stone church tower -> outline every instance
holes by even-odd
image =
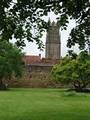
[[[49,20],[49,29],[47,30],[46,41],[46,56],[44,56],[48,59],[60,59],[61,55],[61,44],[60,37],[59,28],[60,28],[57,23],[53,22],[51,23]]]

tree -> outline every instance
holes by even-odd
[[[25,41],[25,38],[29,41],[33,42],[35,40],[39,47],[40,48],[42,48],[43,47],[40,38],[42,35],[42,31],[44,31],[44,29],[48,29],[48,23],[46,23],[42,17],[46,15],[47,17],[48,12],[52,11],[57,15],[58,13],[59,17],[57,18],[58,20],[58,24],[64,29],[66,29],[69,21],[69,19],[74,19],[76,22],[76,27],[71,30],[70,36],[68,39],[68,41],[67,46],[70,47],[76,44],[77,42],[80,46],[80,49],[82,49],[86,46],[84,45],[87,44],[90,42],[89,38],[90,28],[90,12],[89,14],[90,9],[89,4],[89,0],[46,0],[48,1],[42,0],[1,0],[0,3],[0,38],[2,38],[8,41],[13,37],[17,40],[16,42],[17,46],[24,46],[25,44],[24,39]],[[32,29],[36,30],[35,31],[35,33],[33,35]]]
[[[77,91],[85,91],[88,84],[90,84],[90,55],[87,55],[89,54],[85,51],[83,52],[82,52],[75,58],[77,59],[72,59],[71,57],[67,56],[64,58],[63,59],[59,65],[54,66],[53,70],[52,68],[52,73],[54,80],[59,81],[61,83],[65,84],[69,84],[73,85],[74,89]]]
[[[9,42],[2,40],[4,41],[0,41],[0,89],[4,89],[6,88],[5,85],[5,81],[9,79],[11,79],[12,76],[18,77],[22,75],[23,66],[24,66],[22,59],[23,54],[21,52],[18,48],[10,43],[7,43]]]
[[[38,2],[38,0],[25,0],[27,1],[21,0],[15,0],[17,1],[10,0],[6,1],[8,0],[1,0],[0,3],[0,17],[1,15],[0,20],[0,38],[3,39],[7,40],[8,42],[11,39],[15,38],[16,39],[16,43],[18,47],[22,47],[25,46],[25,39],[26,39],[31,42],[36,41],[36,44],[38,44],[38,48],[43,48],[43,45],[41,40],[40,39],[41,35],[42,37],[42,32],[44,29],[42,28],[45,28],[45,24],[44,19],[43,21],[40,17],[42,12],[41,13],[39,7],[40,9],[41,2]]]
[[[72,29],[69,37],[68,40],[67,46],[69,47],[73,47],[71,46],[75,45],[75,43],[79,44],[79,48],[82,49],[84,49],[87,43],[88,45],[90,42],[90,13],[89,0],[71,0],[73,1],[69,0],[65,0],[63,1],[62,2],[62,8],[60,10],[61,14],[60,23],[63,23],[64,27],[66,24],[64,23],[68,23],[69,18],[72,19],[74,19],[76,21],[76,25],[75,28]]]

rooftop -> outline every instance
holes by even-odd
[[[23,59],[26,65],[32,65],[45,66],[51,66],[55,64],[59,63],[60,60],[52,59],[41,58],[40,54],[39,56],[27,55],[25,55]]]

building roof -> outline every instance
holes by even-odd
[[[41,61],[41,57],[39,56],[35,56],[28,55],[24,56],[25,65],[26,64],[30,64],[34,63],[39,62]]]
[[[26,55],[26,57],[25,55],[23,59],[26,65],[31,65],[35,66],[33,65],[38,66],[53,66],[55,64],[59,63],[60,60],[52,59],[41,58],[40,54],[39,56]]]

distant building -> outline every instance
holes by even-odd
[[[57,23],[56,24],[53,20],[52,24],[49,20],[49,27],[47,31],[46,40],[46,56],[44,56],[48,59],[60,59],[61,55],[61,43],[59,30],[60,28]]]
[[[11,86],[26,87],[53,87],[51,86],[55,87],[57,86],[57,82],[56,84],[52,79],[51,70],[54,65],[60,62],[61,54],[61,44],[60,40],[59,27],[57,23],[53,22],[51,23],[49,20],[49,29],[47,30],[46,41],[46,45],[45,58],[41,58],[41,57],[40,53],[38,56],[29,55],[25,55],[23,59],[25,62],[26,67],[27,69],[25,73],[24,73],[21,81],[17,80],[13,80],[12,82],[10,81]]]
[[[61,56],[61,44],[60,35],[59,28],[60,28],[57,23],[53,22],[51,23],[49,20],[49,27],[47,31],[46,38],[46,47],[45,54],[45,58],[41,58],[41,57],[40,53],[39,56],[31,56],[33,55],[26,56],[28,55],[24,56],[24,60],[27,67],[28,66],[29,71],[40,71],[44,70],[44,71],[48,70],[50,71],[54,64],[55,64],[59,63]]]

